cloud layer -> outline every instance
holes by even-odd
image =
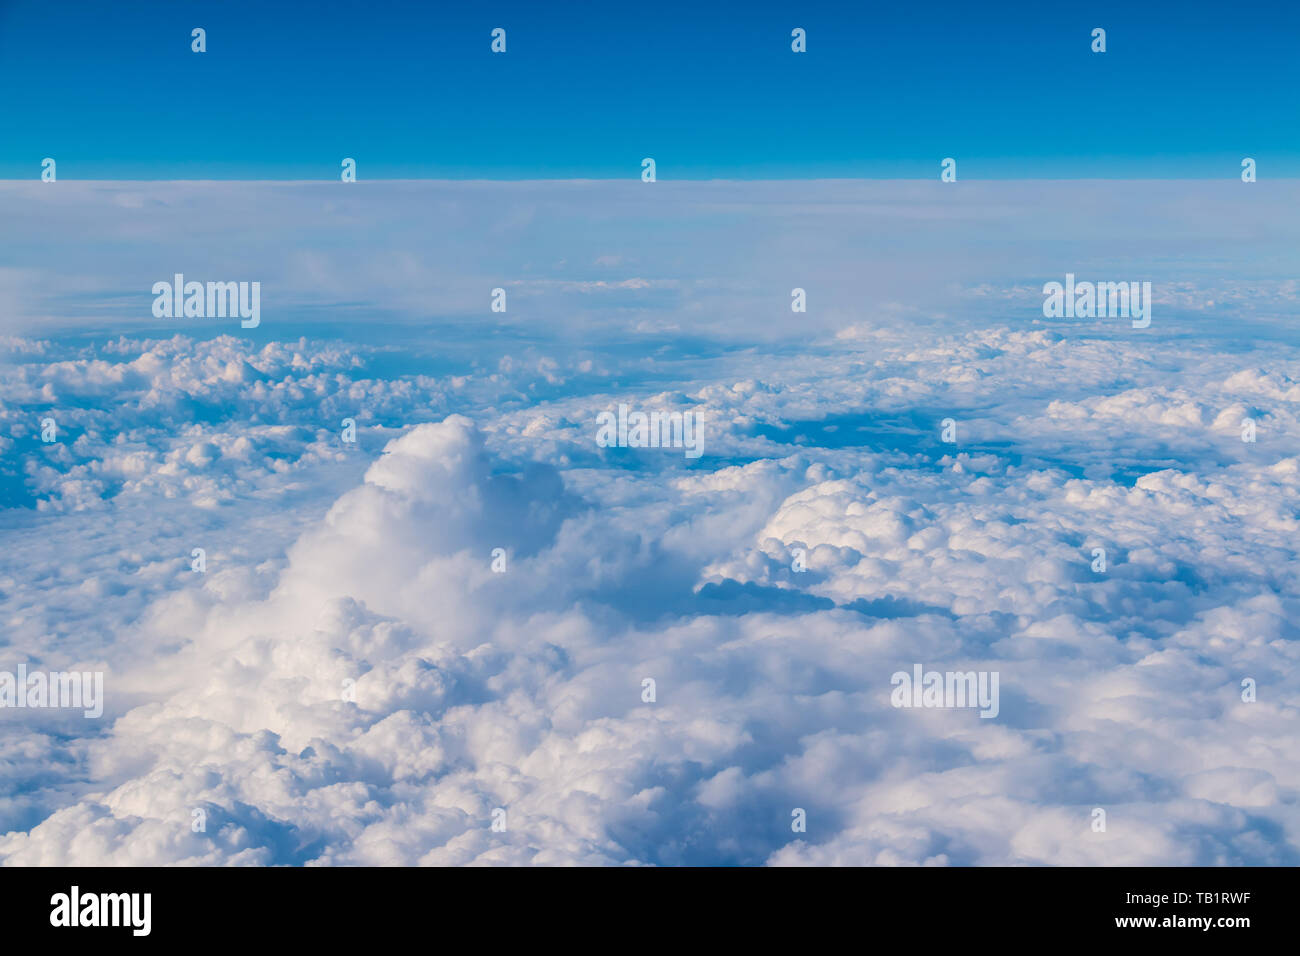
[[[18,321],[0,378],[0,617],[5,623],[0,668],[105,670],[107,709],[98,722],[55,711],[1,711],[0,859],[9,864],[1292,864],[1300,862],[1297,612],[1300,608],[1300,346],[1293,335],[1297,287],[1280,276],[1238,281],[1204,271],[1158,287],[1151,330],[1112,320],[1043,321],[1035,273],[1006,281],[960,284],[940,312],[896,304],[817,310],[801,338],[789,322],[789,291],[741,267],[725,275],[707,239],[711,222],[736,237],[768,223],[769,185],[742,198],[713,185],[651,221],[698,223],[703,265],[687,267],[660,253],[587,249],[587,268],[538,268],[517,302],[588,297],[592,311],[538,310],[535,328],[511,311],[494,331],[485,290],[470,319],[287,334],[269,307],[256,337],[229,330],[42,335]],[[1000,713],[891,707],[891,674],[913,668],[1000,673]],[[705,453],[597,446],[596,415],[619,404],[700,415]],[[966,246],[992,222],[1038,242],[1030,208],[975,195],[949,214]],[[744,301],[773,300],[749,324],[720,317],[688,335],[693,291],[744,279]],[[1174,210],[1152,224],[1151,260],[1179,250]],[[528,220],[479,228],[517,250],[530,245]],[[1077,225],[1082,242],[1123,211],[1120,200]],[[44,300],[39,281],[9,275],[26,310]],[[799,211],[830,231],[842,211]],[[816,272],[816,250],[793,260],[790,272]],[[56,419],[58,441],[39,440],[44,417]],[[920,221],[929,201],[919,193],[906,208]],[[191,571],[192,549],[204,548],[206,571]],[[1243,323],[1230,337],[1222,310]]]

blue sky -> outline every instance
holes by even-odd
[[[361,178],[615,178],[638,175],[642,157],[655,156],[661,178],[933,177],[943,156],[957,157],[961,178],[1161,178],[1234,176],[1242,156],[1257,158],[1261,176],[1295,176],[1300,168],[1300,61],[1293,42],[1300,17],[1292,4],[1238,6],[1218,3],[882,4],[480,4],[321,2],[309,7],[226,0],[193,3],[61,4],[55,21],[47,3],[0,1],[0,178],[34,178],[44,156],[58,159],[60,179],[333,179],[344,155],[357,158]],[[489,31],[498,25],[509,31],[505,56],[489,53]],[[790,29],[808,30],[808,54],[790,53]],[[207,53],[190,52],[190,29],[207,29]],[[1107,53],[1090,52],[1090,31],[1107,29]]]

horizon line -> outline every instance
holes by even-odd
[[[938,177],[847,177],[843,176],[807,177],[733,178],[722,177],[657,179],[648,185],[683,183],[871,183],[875,182],[918,183],[938,183],[949,186],[964,183],[1042,182],[1047,183],[1133,182],[1152,183],[1175,182],[1239,182],[1239,175],[1227,175],[1220,177],[1190,176],[1153,177],[1145,176],[1122,176],[1055,177],[1035,176],[985,178],[969,177],[943,183]],[[636,175],[615,177],[524,178],[456,177],[424,177],[418,178],[372,177],[344,183],[339,178],[319,179],[215,178],[174,178],[56,179],[51,185],[65,183],[102,184],[134,184],[157,183],[180,184],[223,184],[227,183],[297,185],[392,183],[405,184],[428,183],[500,184],[519,183],[547,184],[564,183],[642,183]],[[46,182],[38,176],[22,178],[0,178],[0,186]],[[1263,177],[1250,184],[1262,182],[1300,182],[1300,175]]]

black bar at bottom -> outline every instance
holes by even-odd
[[[442,949],[452,943],[441,936],[455,929],[458,950],[477,941],[494,946],[513,940],[533,948],[558,941],[607,945],[750,939],[771,943],[784,936],[826,943],[845,931],[864,944],[884,932],[892,939],[983,945],[1004,941],[1132,940],[1146,945],[1197,940],[1216,946],[1293,937],[1296,871],[1285,868],[724,869],[528,869],[238,868],[0,868],[0,905],[7,942],[112,939],[128,945],[247,942],[371,946],[413,933]]]

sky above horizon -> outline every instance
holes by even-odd
[[[56,25],[45,3],[3,0],[0,9],[0,179],[38,178],[44,157],[56,159],[60,179],[338,179],[341,159],[355,158],[360,179],[412,178],[501,179],[639,178],[643,157],[656,158],[658,179],[934,178],[944,157],[956,158],[960,179],[1081,178],[1235,178],[1246,155],[1257,160],[1260,178],[1300,176],[1300,64],[1293,43],[1300,17],[1293,5],[1161,4],[1089,3],[966,5],[747,4],[740,12],[682,3],[539,6],[520,2],[449,8],[417,3],[323,2],[309,8],[228,0],[193,3],[61,4]],[[490,52],[491,29],[506,29],[506,53]],[[191,29],[206,29],[207,52],[191,52]],[[807,30],[807,53],[792,53],[790,32]],[[1090,50],[1095,26],[1107,30],[1106,53]]]

